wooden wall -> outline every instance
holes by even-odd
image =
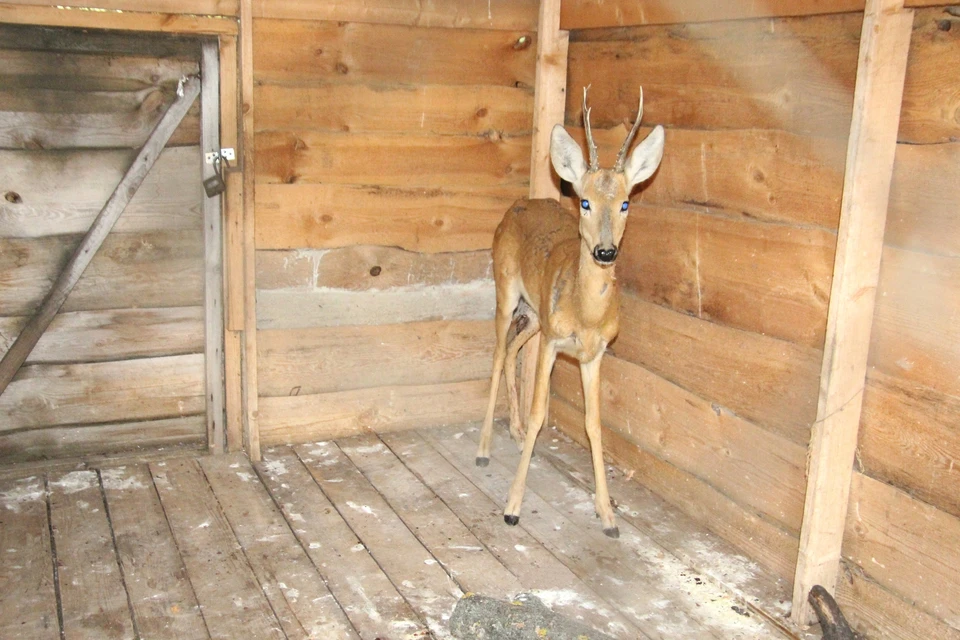
[[[494,295],[489,248],[493,231],[510,203],[528,191],[535,63],[537,2],[461,2],[446,0],[414,12],[405,3],[387,3],[373,12],[365,3],[254,3],[253,38],[256,171],[256,292],[260,431],[264,443],[314,440],[360,432],[463,422],[483,417],[492,356]]]
[[[113,452],[142,446],[201,445],[205,440],[203,352],[203,254],[199,138],[199,107],[196,103],[58,315],[12,383],[0,397],[0,462]],[[5,352],[47,291],[173,96],[180,77],[197,72],[199,46],[173,38],[157,42],[149,38],[0,25],[0,192],[0,352]]]
[[[645,124],[668,127],[662,168],[632,206],[618,276],[625,287],[620,334],[603,364],[604,448],[644,484],[707,524],[791,585],[796,564],[804,499],[807,445],[815,416],[862,18],[862,12],[708,22],[672,23],[589,29],[597,15],[565,2],[564,26],[571,29],[566,119],[568,127],[581,126],[580,87],[591,84],[592,123],[604,156],[616,154],[642,82],[646,99]],[[956,560],[953,549],[960,548],[957,455],[957,295],[951,290],[956,264],[958,100],[952,62],[960,53],[957,19],[938,8],[918,9],[910,56],[859,453],[844,553],[846,562],[840,597],[860,627],[881,637],[958,637]],[[552,420],[584,442],[580,377],[572,363],[560,361],[554,374]]]

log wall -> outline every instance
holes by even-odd
[[[815,420],[862,14],[797,10],[794,17],[719,16],[726,21],[681,23],[664,15],[647,23],[617,13],[627,26],[615,26],[613,13],[601,27],[592,2],[564,2],[564,25],[571,30],[566,125],[581,127],[580,87],[591,83],[592,122],[602,157],[616,154],[642,82],[646,99],[645,124],[667,126],[665,157],[658,173],[632,203],[618,276],[624,287],[621,333],[603,364],[605,449],[645,484],[706,523],[791,585],[796,564],[805,488],[805,463],[811,423]],[[841,602],[862,629],[879,637],[958,637],[955,559],[932,550],[960,544],[957,458],[957,297],[949,284],[956,273],[957,165],[953,149],[959,137],[955,83],[948,72],[960,51],[956,18],[936,7],[917,10],[910,54],[858,456],[845,544]],[[579,373],[571,363],[560,361],[554,374],[552,420],[585,443]]]
[[[457,423],[481,418],[485,408],[493,339],[494,294],[489,250],[494,229],[510,203],[528,191],[535,61],[537,2],[460,2],[445,0],[413,12],[405,3],[387,3],[374,11],[365,3],[254,3],[253,38],[256,170],[256,269],[259,423],[263,443],[317,440],[363,431]]]
[[[205,441],[203,358],[203,255],[199,137],[199,102],[183,122],[110,236],[13,382],[0,397],[0,462],[105,453],[145,446],[200,445]],[[4,44],[0,52],[0,271],[0,352],[5,352],[40,304],[58,274],[173,97],[180,77],[197,72],[199,49],[194,43],[136,38],[0,25]]]

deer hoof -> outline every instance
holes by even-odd
[[[482,457],[478,456],[475,461],[476,467],[487,467],[489,464],[489,457]]]
[[[513,515],[504,515],[504,520],[508,525],[512,526],[516,526],[519,522],[519,516]]]
[[[607,528],[603,529],[603,533],[607,536],[613,539],[618,539],[620,535],[618,527],[614,526],[615,527]]]

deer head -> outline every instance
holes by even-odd
[[[589,153],[589,166],[585,160],[582,149],[560,124],[556,125],[551,134],[551,161],[559,176],[570,183],[580,199],[580,233],[583,250],[587,251],[600,266],[609,266],[615,262],[627,219],[630,193],[635,186],[652,176],[661,162],[664,145],[664,129],[658,125],[627,157],[627,153],[639,126],[643,111],[643,96],[641,88],[639,108],[635,123],[622,145],[614,167],[610,169],[600,168],[590,126],[590,110],[587,106],[587,88],[584,88],[583,107],[584,125]]]

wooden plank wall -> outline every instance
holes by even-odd
[[[710,526],[786,581],[792,584],[804,498],[806,450],[816,405],[862,15],[857,13],[699,22],[587,29],[597,15],[577,8],[592,2],[564,2],[564,27],[571,30],[567,127],[580,127],[579,87],[590,84],[593,125],[602,157],[616,154],[641,82],[646,96],[645,123],[667,125],[666,151],[661,169],[643,193],[634,197],[618,274],[626,288],[621,333],[603,364],[605,449],[649,487]],[[958,273],[958,99],[950,70],[960,53],[957,19],[938,6],[917,11],[908,69],[859,452],[844,552],[846,563],[839,596],[860,627],[881,637],[959,637],[957,557],[934,550],[960,548],[960,472],[953,467],[958,455],[958,297],[952,287]],[[585,443],[578,371],[562,360],[554,373],[553,421]]]
[[[301,442],[362,432],[463,422],[483,417],[492,354],[494,295],[489,248],[493,231],[510,203],[528,192],[538,2],[461,2],[446,0],[415,11],[406,3],[388,3],[372,12],[364,2],[313,3],[255,2],[253,27],[256,170],[256,225],[259,422],[263,443]]]
[[[0,399],[0,462],[105,453],[145,446],[200,445],[205,441],[203,362],[203,266],[198,103],[194,105],[101,250],[26,363]],[[174,39],[161,43],[142,36],[98,35],[4,25],[0,64],[0,287],[0,349],[5,351],[33,312],[172,98],[181,76],[197,72],[198,46]]]

